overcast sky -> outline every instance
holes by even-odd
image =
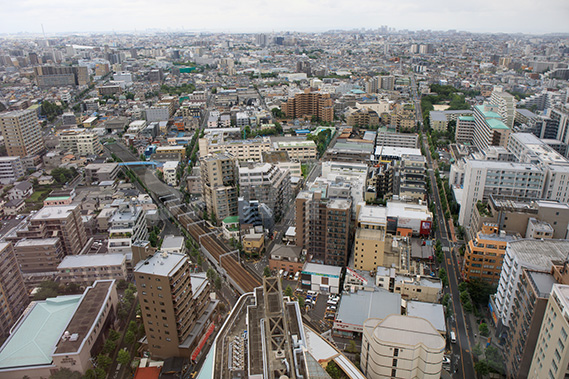
[[[287,0],[283,1],[241,0],[207,0],[203,1],[163,0],[125,0],[103,1],[67,0],[0,0],[0,33],[41,33],[41,23],[47,33],[103,31],[143,31],[147,29],[162,29],[196,31],[233,32],[323,31],[333,29],[374,28],[385,25],[399,29],[418,30],[422,29],[443,30],[453,29],[477,32],[542,33],[569,32],[569,0],[354,0]]]

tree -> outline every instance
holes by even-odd
[[[110,354],[115,351],[116,347],[116,342],[110,339],[107,339],[104,344],[102,350],[103,354]]]
[[[81,373],[80,373],[76,371],[71,371],[70,369],[66,368],[62,368],[55,372],[54,374],[50,375],[50,379],[81,379],[82,377]]]
[[[293,293],[293,291],[289,284],[284,291],[285,296],[292,297]]]
[[[220,277],[218,276],[217,275],[214,281],[214,284],[216,289],[219,290],[221,289],[222,282]]]
[[[265,266],[264,269],[263,275],[266,277],[270,277],[271,275],[271,271],[268,266]]]
[[[304,297],[299,297],[298,299],[299,307],[302,309],[304,309],[305,305],[305,301]]]
[[[127,288],[127,284],[126,280],[122,279],[120,279],[117,283],[117,289],[119,290],[123,290]]]
[[[133,330],[128,330],[125,335],[125,343],[129,345],[133,345],[136,341],[136,337],[135,332],[131,331]]]
[[[350,353],[357,353],[357,347],[355,342],[352,338],[349,343],[345,350]]]
[[[109,367],[112,362],[112,359],[106,355],[104,354],[99,354],[97,357],[96,362],[97,360],[97,367],[102,369],[105,371],[107,371]]]
[[[330,376],[333,379],[338,379],[343,378],[346,376],[345,375],[338,365],[334,362],[336,361],[331,360],[327,365],[326,367],[326,371]]]
[[[130,355],[126,350],[122,349],[118,352],[117,358],[117,362],[121,364],[122,365],[127,365],[129,364],[131,359],[130,356]]]
[[[488,283],[484,282],[479,279],[471,279],[467,284],[468,291],[473,302],[478,305],[483,306],[488,304],[489,298],[490,295],[496,292],[496,288]]]
[[[39,289],[34,295],[34,300],[44,300],[47,298],[56,297],[61,293],[61,289],[58,283],[51,281],[44,281],[39,284]]]
[[[488,364],[486,360],[481,360],[477,362],[476,361],[475,367],[474,365],[475,370],[479,375],[483,377],[489,374],[489,368]]]

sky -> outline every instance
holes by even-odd
[[[569,0],[367,0],[346,1],[334,0],[216,0],[212,1],[182,0],[125,0],[103,1],[68,0],[0,0],[0,34],[31,33],[42,34],[42,23],[47,34],[69,32],[104,32],[143,31],[151,29],[224,32],[276,32],[285,31],[318,32],[332,29],[377,28],[384,25],[398,29],[421,30],[447,30],[452,29],[476,32],[495,32],[536,34],[555,33],[569,33]]]

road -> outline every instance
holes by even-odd
[[[411,92],[415,105],[417,119],[420,124],[427,162],[428,172],[432,186],[432,190],[431,201],[434,201],[436,216],[438,224],[435,234],[436,239],[441,241],[444,253],[444,261],[442,265],[445,269],[447,273],[449,285],[443,292],[451,294],[453,316],[451,320],[448,324],[449,328],[456,333],[457,342],[451,345],[452,351],[452,364],[453,378],[463,378],[468,379],[476,377],[474,367],[471,347],[467,323],[460,299],[458,287],[460,274],[460,269],[454,251],[444,216],[438,191],[433,162],[429,150],[428,140],[426,136],[422,118],[421,106],[414,75],[411,75]]]

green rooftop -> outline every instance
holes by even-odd
[[[475,121],[474,117],[472,116],[459,116],[459,120],[466,121]]]
[[[491,128],[492,129],[509,129],[501,120],[493,119],[487,119],[486,122]]]
[[[66,200],[70,198],[70,196],[56,196],[54,197],[49,197],[44,200],[47,201],[51,201],[62,200]]]
[[[37,302],[15,329],[8,339],[0,349],[0,369],[26,366],[47,365],[51,364],[54,349],[80,302],[82,295],[71,295],[52,298]]]
[[[489,118],[494,118],[501,119],[501,117],[498,113],[491,111],[489,111],[485,110],[485,106],[483,105],[476,105],[475,108],[479,110],[487,120]]]
[[[237,216],[229,216],[222,220],[222,222],[225,224],[228,224],[239,223],[239,217]]]

